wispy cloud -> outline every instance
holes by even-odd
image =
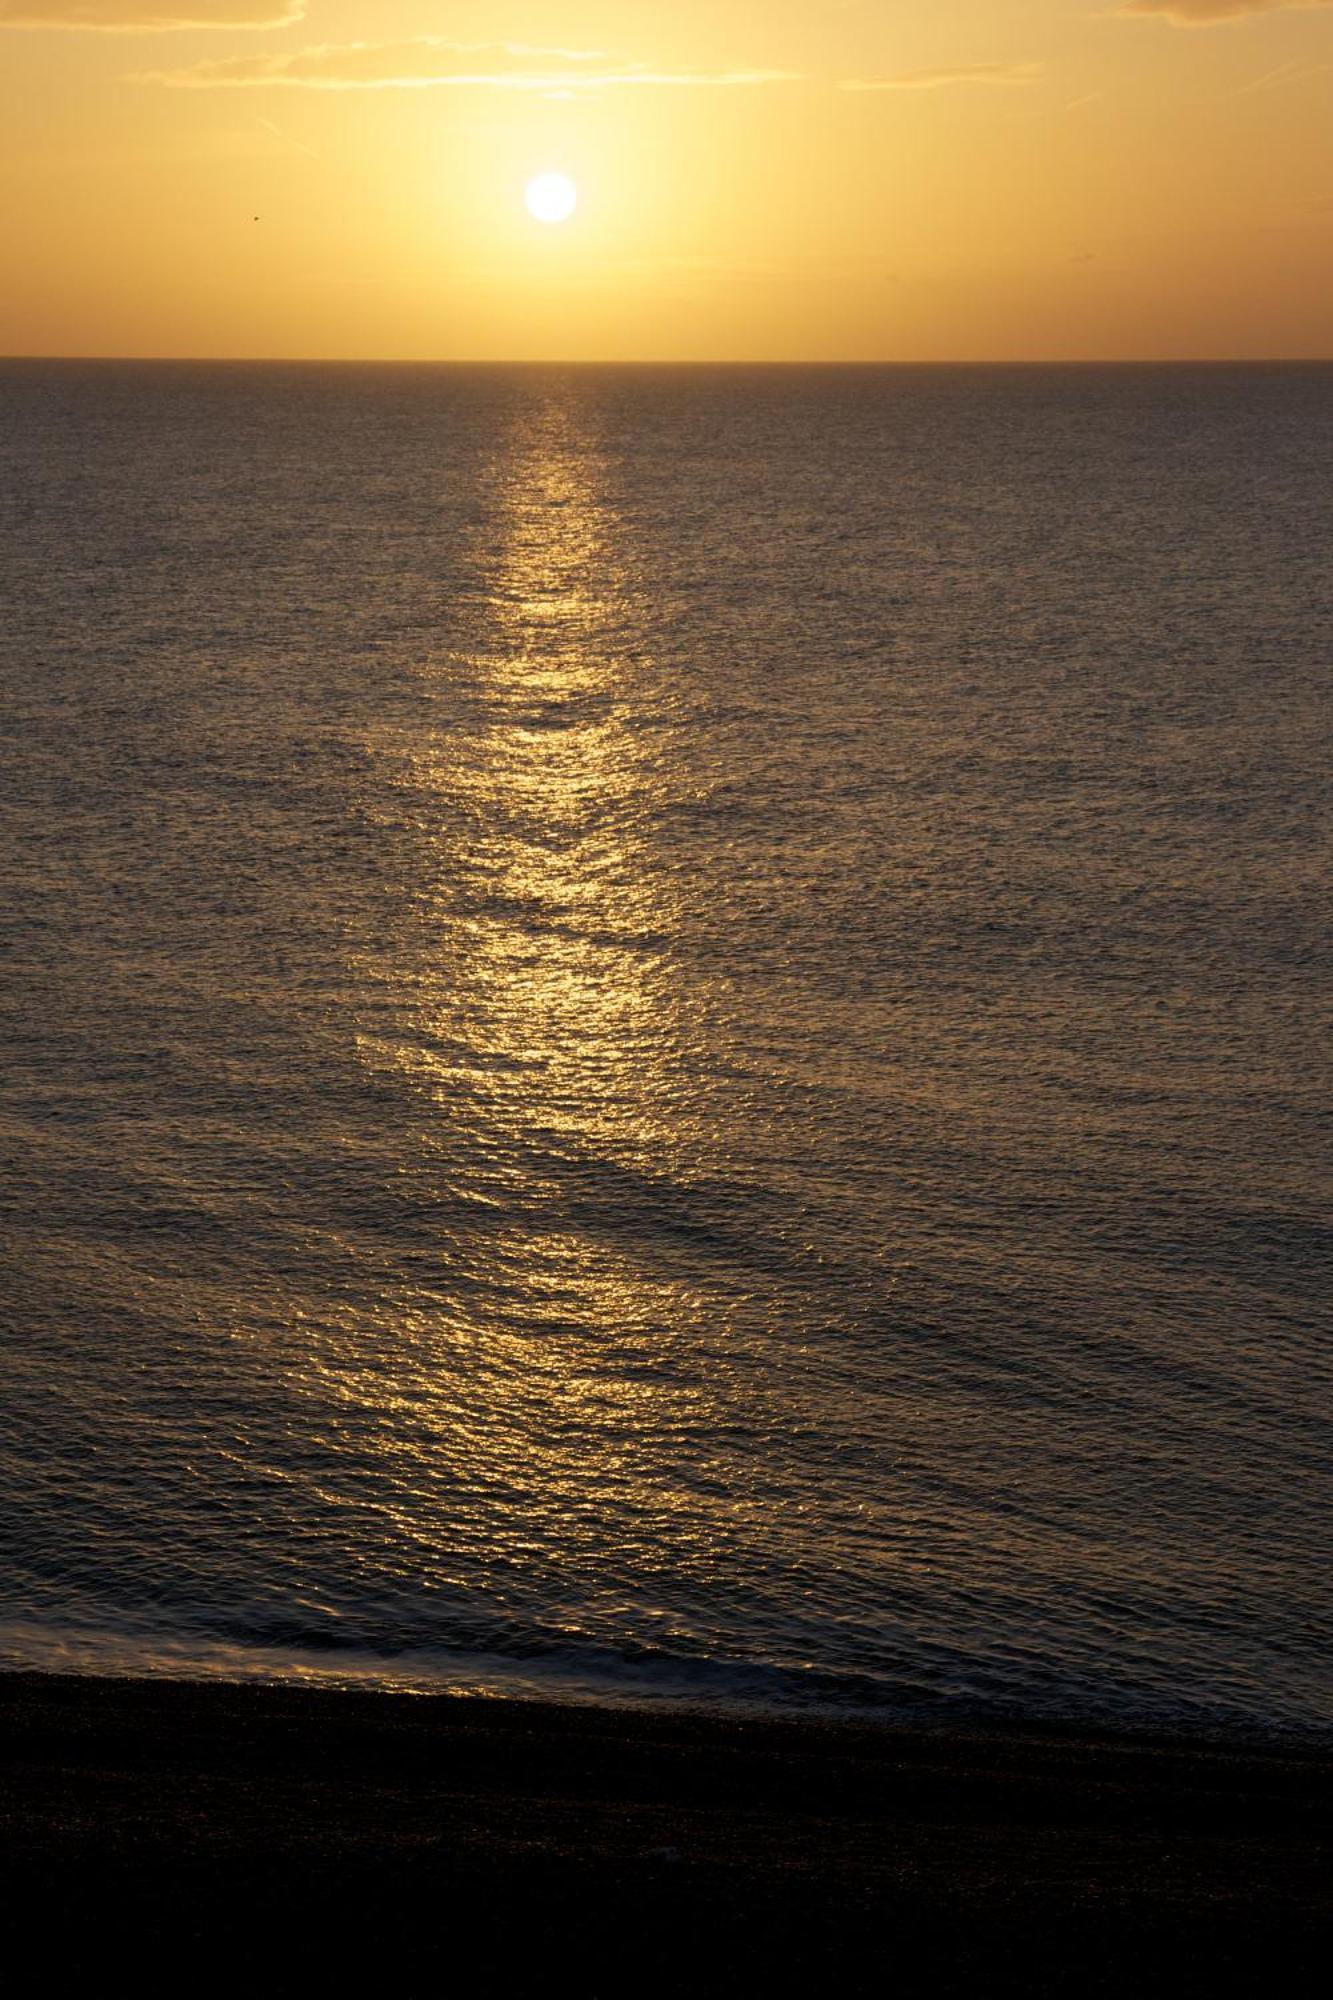
[[[1207,26],[1287,9],[1311,9],[1333,5],[1333,0],[1124,0],[1115,11],[1126,16],[1164,18],[1180,26]]]
[[[209,28],[271,28],[293,24],[305,16],[305,0],[0,0],[0,26],[127,32]]]
[[[256,125],[267,131],[284,145],[317,162],[321,162],[321,156],[313,149],[281,128],[270,119],[256,114],[254,121]]]
[[[1310,64],[1292,61],[1281,65],[1223,95],[1219,101],[1230,102],[1296,84],[1310,77],[1329,73],[1333,63]]]
[[[962,85],[1026,85],[1039,80],[1044,73],[1039,65],[1028,63],[985,63],[945,68],[915,70],[881,78],[857,78],[844,80],[840,87],[846,91],[865,92],[932,90]]]
[[[618,63],[601,52],[533,47],[519,44],[467,45],[432,36],[393,42],[326,45],[272,55],[258,54],[204,61],[182,69],[150,72],[139,80],[188,89],[245,88],[294,88],[333,91],[380,89],[470,88],[526,92],[579,93],[627,87],[720,87],[757,85],[795,80],[792,72],[772,70],[663,71],[632,63]]]

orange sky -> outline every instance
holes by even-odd
[[[1333,356],[1333,3],[1318,0],[822,0],[363,0],[0,0],[0,353],[459,358],[870,359]],[[551,228],[526,214],[524,184],[544,168],[570,173],[581,191],[574,220]]]

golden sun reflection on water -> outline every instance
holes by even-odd
[[[662,885],[644,851],[641,830],[653,776],[627,718],[634,694],[607,639],[632,591],[616,526],[593,487],[589,448],[568,411],[558,405],[520,435],[506,480],[506,537],[492,596],[495,642],[485,661],[485,720],[476,764],[460,774],[475,829],[482,904],[468,939],[469,980],[479,1004],[473,1031],[484,1057],[531,1079],[523,1110],[531,1132],[558,1153],[565,1141],[629,1144],[632,1151],[666,1143],[667,1133],[650,1109],[657,1068],[672,1038],[669,987],[661,976],[655,944],[663,929]]]
[[[655,767],[657,727],[643,727],[649,670],[615,639],[635,629],[632,541],[607,501],[589,416],[555,393],[534,393],[509,432],[488,511],[497,529],[487,591],[467,659],[447,667],[473,676],[472,726],[414,755],[414,782],[467,841],[440,846],[437,878],[420,893],[427,921],[379,1032],[361,1036],[362,1059],[431,1106],[421,1170],[448,1183],[430,1194],[449,1210],[443,1287],[397,1302],[395,1386],[466,1462],[479,1491],[504,1490],[490,1529],[519,1564],[534,1561],[533,1538],[558,1541],[550,1559],[592,1577],[637,1538],[648,1556],[666,1518],[679,1522],[679,1580],[708,1574],[712,1552],[747,1512],[706,1469],[730,1370],[718,1347],[717,1300],[704,1298],[687,1249],[661,1232],[661,1192],[704,1136],[688,1080],[690,1039],[670,961],[672,887],[645,833],[662,778]],[[383,1405],[383,1374],[353,1369],[341,1393]],[[680,1479],[681,1439],[691,1439],[701,1470],[697,1487]]]

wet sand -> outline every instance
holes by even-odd
[[[17,1675],[0,1675],[0,1947],[41,1951],[41,1988],[129,1971],[142,1991],[242,1982],[259,1994],[365,1988],[395,1994],[520,1991],[538,1985],[593,1994],[805,1991],[1148,1992],[1241,1978],[1281,1993],[1319,1990],[1329,1962],[1333,1757],[1041,1733],[962,1733],[473,1699]]]

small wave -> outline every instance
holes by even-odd
[[[1133,1701],[1071,1688],[1038,1700],[822,1667],[706,1657],[643,1646],[625,1650],[566,1642],[535,1632],[481,1649],[391,1642],[371,1645],[312,1629],[257,1628],[251,1636],[209,1639],[0,1623],[0,1671],[43,1671],[92,1677],[224,1681],[240,1684],[299,1684],[336,1689],[564,1702],[635,1708],[665,1706],[726,1713],[848,1720],[919,1729],[1052,1729],[1161,1736],[1193,1741],[1299,1747],[1327,1746],[1333,1729],[1293,1721],[1263,1723],[1212,1704]]]

